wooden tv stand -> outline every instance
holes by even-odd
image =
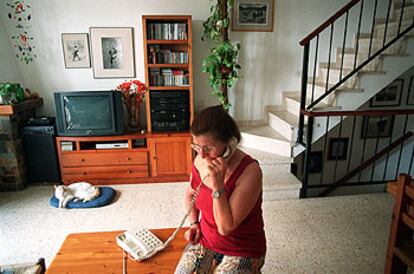
[[[75,182],[85,181],[95,184],[117,184],[140,183],[171,182],[188,181],[191,169],[192,155],[190,146],[191,140],[191,133],[177,133],[134,133],[115,136],[89,137],[56,137],[56,142],[60,165],[61,176],[64,184],[69,184]]]

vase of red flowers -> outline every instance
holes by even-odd
[[[123,101],[126,107],[128,114],[128,126],[130,131],[136,131],[140,129],[140,107],[142,103],[145,96],[146,88],[145,84],[144,84],[138,80],[130,80],[132,81],[127,81],[117,86],[117,90],[123,93],[122,94]]]

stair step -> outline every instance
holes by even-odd
[[[299,94],[297,95],[289,95],[285,97],[285,99],[287,107],[287,111],[293,114],[294,115],[298,115],[300,112],[300,96]],[[320,102],[317,106],[316,106],[312,109],[314,110],[327,111],[332,111],[339,110],[342,108]],[[311,103],[311,99],[307,97],[306,101],[306,105],[308,105]]]
[[[276,130],[287,139],[291,141],[291,143],[295,141],[298,122],[298,115],[299,113],[295,115],[287,111],[270,111],[269,113],[268,111],[268,116],[269,126]]]
[[[263,198],[264,202],[270,201],[281,200],[294,199],[298,199],[299,197],[301,186],[301,182],[292,174],[281,174],[277,172],[277,170],[269,166],[264,166],[266,167],[262,167],[263,177]]]
[[[413,8],[414,10],[414,1],[410,0],[412,1],[405,1],[404,4],[405,8]],[[402,8],[403,3],[402,1],[400,2],[394,2],[394,7],[395,9],[399,9]]]
[[[254,126],[242,126],[240,127],[240,131],[251,134],[259,136],[268,138],[277,139],[285,141],[290,141],[271,127],[267,125],[256,125]]]
[[[278,172],[283,173],[290,173],[290,166],[292,162],[291,158],[287,156],[283,156],[275,153],[271,153],[267,151],[263,151],[243,146],[239,146],[240,149],[254,158],[258,160],[259,164],[262,166],[273,166],[271,167],[279,166],[283,166],[283,169],[278,169]]]
[[[342,69],[342,75],[340,69],[330,67],[329,70],[326,68],[321,67],[320,70],[320,74],[319,74],[322,79],[327,79],[328,73],[329,71],[329,83],[335,84],[335,83],[339,82],[340,79],[342,79],[349,74],[353,70],[349,69]],[[349,86],[355,86],[355,87],[359,85],[359,75],[364,74],[377,75],[381,75],[386,73],[383,71],[374,70],[370,70],[366,69],[367,70],[361,70],[359,71],[348,79],[345,83]]]
[[[359,72],[361,73],[384,74],[384,71],[377,69],[370,68],[369,66],[364,66]],[[341,71],[340,65],[336,63],[331,63],[329,67],[330,73],[332,72],[338,74],[339,77],[339,75]],[[344,67],[342,69],[342,78],[352,71],[353,69],[354,68]],[[320,63],[320,69],[327,70],[328,68],[328,63]],[[324,75],[321,76],[326,78],[326,75],[322,74]]]
[[[269,113],[277,116],[282,119],[293,128],[297,126],[298,122],[298,115],[294,115],[286,111],[273,111]]]
[[[341,69],[341,64],[339,63],[330,63],[329,67],[331,71],[332,70],[335,70],[340,71]],[[347,72],[351,71],[354,68],[346,67],[343,65],[342,69],[343,73],[342,75],[345,76]],[[328,67],[328,63],[326,62],[323,62],[319,63],[319,68],[323,69],[327,69]],[[375,72],[379,70],[374,69],[366,68],[364,66],[363,71],[371,71]]]
[[[338,92],[346,91],[357,92],[363,92],[363,89],[360,88],[355,86],[351,86],[351,83],[348,83],[348,81],[339,86],[331,95],[328,96],[334,96]],[[315,82],[315,99],[317,94],[325,94],[326,84],[326,78],[322,80],[318,77]],[[310,87],[311,88],[313,84],[313,79],[309,78],[311,79],[308,79],[308,89],[310,93],[311,91]],[[332,88],[336,83],[337,82],[333,83],[328,83],[328,90]],[[328,102],[328,104],[333,104],[335,98],[331,98],[331,101]],[[318,90],[316,90],[317,87]],[[325,103],[327,103],[326,100]]]
[[[259,125],[257,126],[241,126],[240,128],[242,139],[240,145],[245,147],[262,151],[274,153],[283,156],[291,157],[291,140],[286,138],[268,125]]]
[[[391,22],[393,23],[388,23],[387,28],[387,41],[391,40],[393,38],[397,35],[399,22]],[[385,32],[386,23],[383,23],[375,25],[374,30],[374,35],[377,36],[383,36]],[[409,20],[405,20],[401,22],[400,31],[401,32],[413,25],[413,20],[411,19]],[[407,33],[414,34],[414,29],[410,29],[412,30]]]
[[[263,176],[263,200],[266,201],[293,199],[298,199],[301,186],[301,182],[296,177],[290,173],[290,168],[292,161],[291,157],[286,157],[271,153],[253,149],[247,147],[241,146],[240,149],[254,158],[257,159],[261,167]]]
[[[344,54],[347,55],[352,55],[352,57],[355,57],[356,49],[354,48],[345,48]],[[366,52],[360,52],[358,49],[358,58],[360,61],[362,57],[364,59],[361,61],[365,61],[367,59],[368,55],[368,53]],[[393,55],[405,55],[406,57],[406,54],[402,53],[394,53],[384,52],[380,54]],[[338,55],[342,55],[342,48],[337,48],[337,51]],[[371,54],[372,56],[372,53]]]
[[[411,14],[414,10],[414,6],[409,8],[404,9],[403,17],[401,21],[401,26],[408,26],[412,24],[413,22],[412,14]],[[400,18],[401,14],[399,9],[397,13],[393,17],[388,20],[388,27],[393,26],[398,26],[400,22]],[[378,18],[377,20],[376,18],[375,26],[384,27],[387,23],[387,19],[385,18]]]
[[[346,85],[341,85],[341,86],[337,88],[335,92],[338,92],[346,90],[346,91],[363,92],[363,89],[356,87],[349,87]],[[325,79],[322,80],[318,77],[315,81],[315,86],[317,86],[324,89],[325,91],[326,84]],[[308,85],[313,85],[313,80],[314,79],[310,78],[308,80]],[[328,84],[328,89],[332,88],[334,85],[335,84],[329,83]]]
[[[369,53],[369,51],[371,55],[375,54],[378,50],[382,49],[384,43],[382,38],[373,38],[371,42],[371,40],[369,36],[368,38],[359,38],[358,41],[358,52],[361,53]],[[404,53],[406,50],[406,39],[402,38],[389,47],[384,53],[387,54],[395,54]],[[354,46],[356,49],[356,42],[354,42]],[[371,50],[370,52],[370,48],[371,46]]]
[[[405,5],[403,12],[403,16],[402,21],[411,20],[412,20],[414,12],[414,6],[412,5],[408,5],[410,6]],[[396,23],[398,24],[400,20],[402,8],[398,8],[394,10],[394,13],[390,14],[390,19],[389,17],[388,23]],[[376,18],[375,23],[377,25],[381,24],[385,24],[387,20],[386,18]],[[386,17],[386,15],[383,16]]]

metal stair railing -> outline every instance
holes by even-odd
[[[304,47],[301,87],[301,95],[299,119],[297,143],[307,146],[303,139],[304,125],[304,110],[312,111],[312,108],[340,87],[363,68],[397,42],[414,28],[414,17],[406,19],[409,24],[403,28],[403,24],[404,13],[408,7],[414,6],[411,4],[406,4],[406,0],[394,5],[392,0],[386,0],[379,2],[379,0],[352,0],[327,20],[302,40],[300,41],[300,45]],[[315,98],[316,75],[318,59],[321,54],[321,36],[326,31],[330,31],[329,35],[328,58],[327,68],[324,91],[323,94]],[[338,25],[343,19],[344,23],[342,37],[342,47],[341,58],[339,68],[339,80],[330,86],[331,60],[334,35],[341,31],[335,31],[335,26],[340,29]],[[364,12],[364,7],[369,4],[373,5],[372,19],[370,24],[364,24],[364,27],[370,27],[368,53],[366,59],[358,60],[359,52],[362,23]],[[344,62],[347,43],[349,21],[356,22],[357,29],[356,34],[353,66],[348,73],[344,76]],[[383,35],[382,44],[380,48],[373,52],[373,41],[379,37],[374,37],[374,34]],[[315,44],[313,57],[312,71],[309,70],[310,58],[310,51],[311,43]],[[389,35],[391,31],[388,25],[398,22],[397,30],[395,35]],[[386,12],[385,22],[380,22],[377,17],[380,12]],[[399,14],[396,14],[396,18],[391,18],[391,9],[393,6],[395,10],[399,10]],[[380,24],[385,25],[384,30],[381,34],[375,28]],[[309,95],[307,87],[311,81],[312,89]],[[386,4],[382,10],[380,4]],[[308,80],[309,75],[313,75],[310,81]],[[354,15],[355,10],[357,14],[357,19]],[[307,105],[307,98],[311,101]]]
[[[308,124],[306,137],[307,143],[302,160],[297,158],[297,163],[303,162],[303,168],[299,168],[301,174],[296,174],[302,183],[300,198],[309,197],[309,190],[324,196],[341,186],[346,186],[383,184],[390,180],[394,180],[399,173],[403,172],[410,174],[414,172],[414,142],[413,138],[414,118],[414,109],[402,109],[400,110],[370,110],[348,111],[311,111],[303,110],[302,112],[308,119]],[[312,143],[314,120],[319,117],[326,118],[325,131],[322,138],[316,142]],[[329,125],[335,117],[341,121],[331,130]]]

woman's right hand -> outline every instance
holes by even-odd
[[[185,232],[184,237],[187,241],[188,242],[192,242],[190,243],[194,244],[198,243],[201,237],[201,231],[200,227],[198,223],[194,223],[196,224],[192,224],[190,228]]]

